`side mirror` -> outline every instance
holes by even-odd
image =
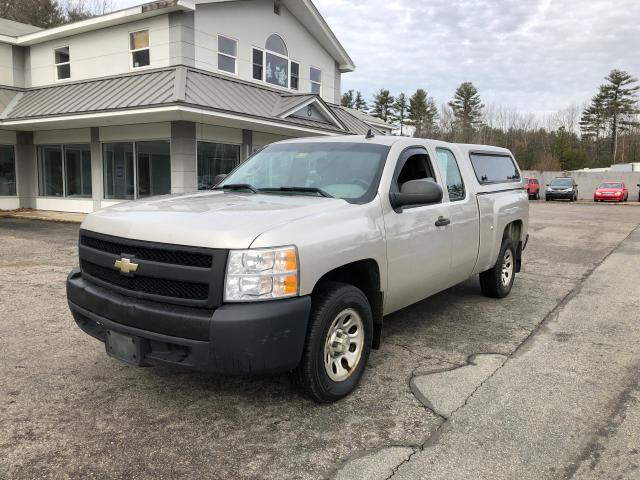
[[[576,189],[578,186],[578,184],[575,184]]]
[[[549,185],[550,184],[546,184],[547,188]]]
[[[425,179],[409,180],[400,186],[400,192],[390,193],[390,202],[393,208],[396,209],[407,206],[418,205],[424,205],[436,203],[442,201],[443,195],[442,187],[433,181]]]
[[[638,187],[640,187],[640,184],[637,184]]]
[[[227,177],[227,174],[219,174],[214,177],[214,178],[213,186],[216,186],[221,182]]]

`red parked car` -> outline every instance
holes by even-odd
[[[538,200],[539,198],[540,185],[538,179],[534,178],[527,177],[523,177],[523,182],[528,193],[529,199],[534,199]]]
[[[626,202],[628,199],[628,190],[624,183],[620,182],[604,182],[599,185],[594,194],[594,202],[603,201],[611,201]]]

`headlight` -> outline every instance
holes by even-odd
[[[225,281],[224,301],[237,302],[256,301],[297,296],[299,291],[299,274],[297,250],[295,246],[264,249],[234,250],[229,251]]]

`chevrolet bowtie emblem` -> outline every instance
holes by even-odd
[[[137,271],[139,265],[135,263],[131,262],[131,260],[123,257],[123,258],[116,260],[114,266],[115,268],[120,270],[121,273],[126,274],[132,273]]]

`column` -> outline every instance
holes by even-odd
[[[171,193],[185,193],[192,192],[197,190],[197,159],[196,136],[196,126],[194,122],[182,121],[171,121]]]
[[[16,136],[17,186],[18,190],[20,208],[35,208],[35,198],[37,195],[37,178],[36,153],[33,141],[33,132],[29,131],[17,131]]]

